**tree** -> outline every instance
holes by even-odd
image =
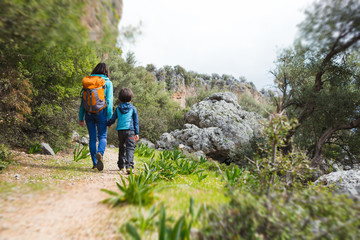
[[[299,123],[295,129],[289,132],[286,138],[285,152],[291,149],[290,139],[296,134],[299,138],[306,136],[308,142],[312,147],[311,152],[313,156],[312,161],[313,166],[319,166],[323,147],[325,143],[339,141],[331,137],[338,131],[360,128],[360,115],[358,107],[360,103],[359,92],[359,59],[357,49],[360,44],[360,2],[356,0],[325,0],[316,2],[306,13],[306,18],[300,25],[300,31],[301,35],[292,49],[285,49],[279,57],[276,69],[272,72],[276,78],[275,82],[281,94],[277,104],[279,112],[285,109],[291,117],[296,116]]]
[[[116,11],[110,8],[111,12],[105,15],[102,0],[92,4],[100,6],[94,17],[102,24],[99,38],[101,42],[93,42],[90,37],[89,31],[84,24],[83,19],[88,1],[78,0],[18,0],[16,1],[0,1],[0,97],[0,128],[4,130],[2,140],[12,145],[25,146],[44,139],[53,145],[63,144],[74,128],[79,102],[79,93],[81,89],[81,78],[90,73],[92,68],[99,62],[98,53],[107,51],[115,45],[117,34],[112,25],[117,25]],[[110,17],[114,14],[114,22],[107,21],[106,17]]]

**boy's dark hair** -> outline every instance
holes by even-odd
[[[108,66],[104,63],[98,63],[96,67],[93,70],[91,74],[101,74],[106,75],[109,79],[110,77],[110,72]]]
[[[133,93],[131,89],[127,88],[121,88],[119,94],[119,100],[122,102],[129,102],[131,101],[133,97]]]

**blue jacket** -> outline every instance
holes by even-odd
[[[112,117],[113,111],[113,85],[109,78],[105,75],[99,74],[93,74],[90,76],[98,76],[102,77],[105,81],[105,87],[106,85],[105,92],[105,97],[107,106],[106,109],[107,118],[108,120]],[[83,106],[83,101],[81,101],[81,103],[79,111],[79,120],[82,121],[84,120],[85,112],[85,110]]]
[[[136,109],[132,104],[128,102],[126,102],[119,104],[119,105],[116,109],[116,110],[109,121],[108,119],[107,126],[108,126],[112,125],[115,121],[117,118],[117,125],[116,130],[131,130],[135,131],[135,135],[139,135],[139,127],[138,114]]]

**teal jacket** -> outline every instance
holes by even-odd
[[[113,85],[109,78],[105,75],[99,74],[93,74],[90,76],[99,76],[105,79],[105,87],[106,85],[105,92],[105,97],[107,106],[106,108],[107,120],[111,119],[113,112]],[[85,110],[83,106],[83,101],[81,101],[81,103],[79,111],[79,120],[82,121],[84,120],[85,112]]]
[[[107,122],[107,126],[111,126],[116,120],[117,118],[117,125],[116,130],[132,130],[135,132],[135,136],[139,134],[139,125],[138,114],[136,109],[132,104],[128,102],[123,102],[125,103],[120,103],[113,115],[111,119]]]

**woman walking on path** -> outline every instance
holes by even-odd
[[[79,111],[79,124],[84,127],[84,117],[89,135],[89,146],[91,157],[93,164],[93,169],[97,168],[100,172],[104,169],[103,161],[103,157],[107,143],[107,125],[106,127],[107,120],[111,119],[113,111],[113,85],[109,78],[110,74],[108,67],[105,63],[99,63],[94,69],[89,77],[85,77],[83,80],[83,90],[82,99]],[[97,138],[99,142],[97,147]]]

